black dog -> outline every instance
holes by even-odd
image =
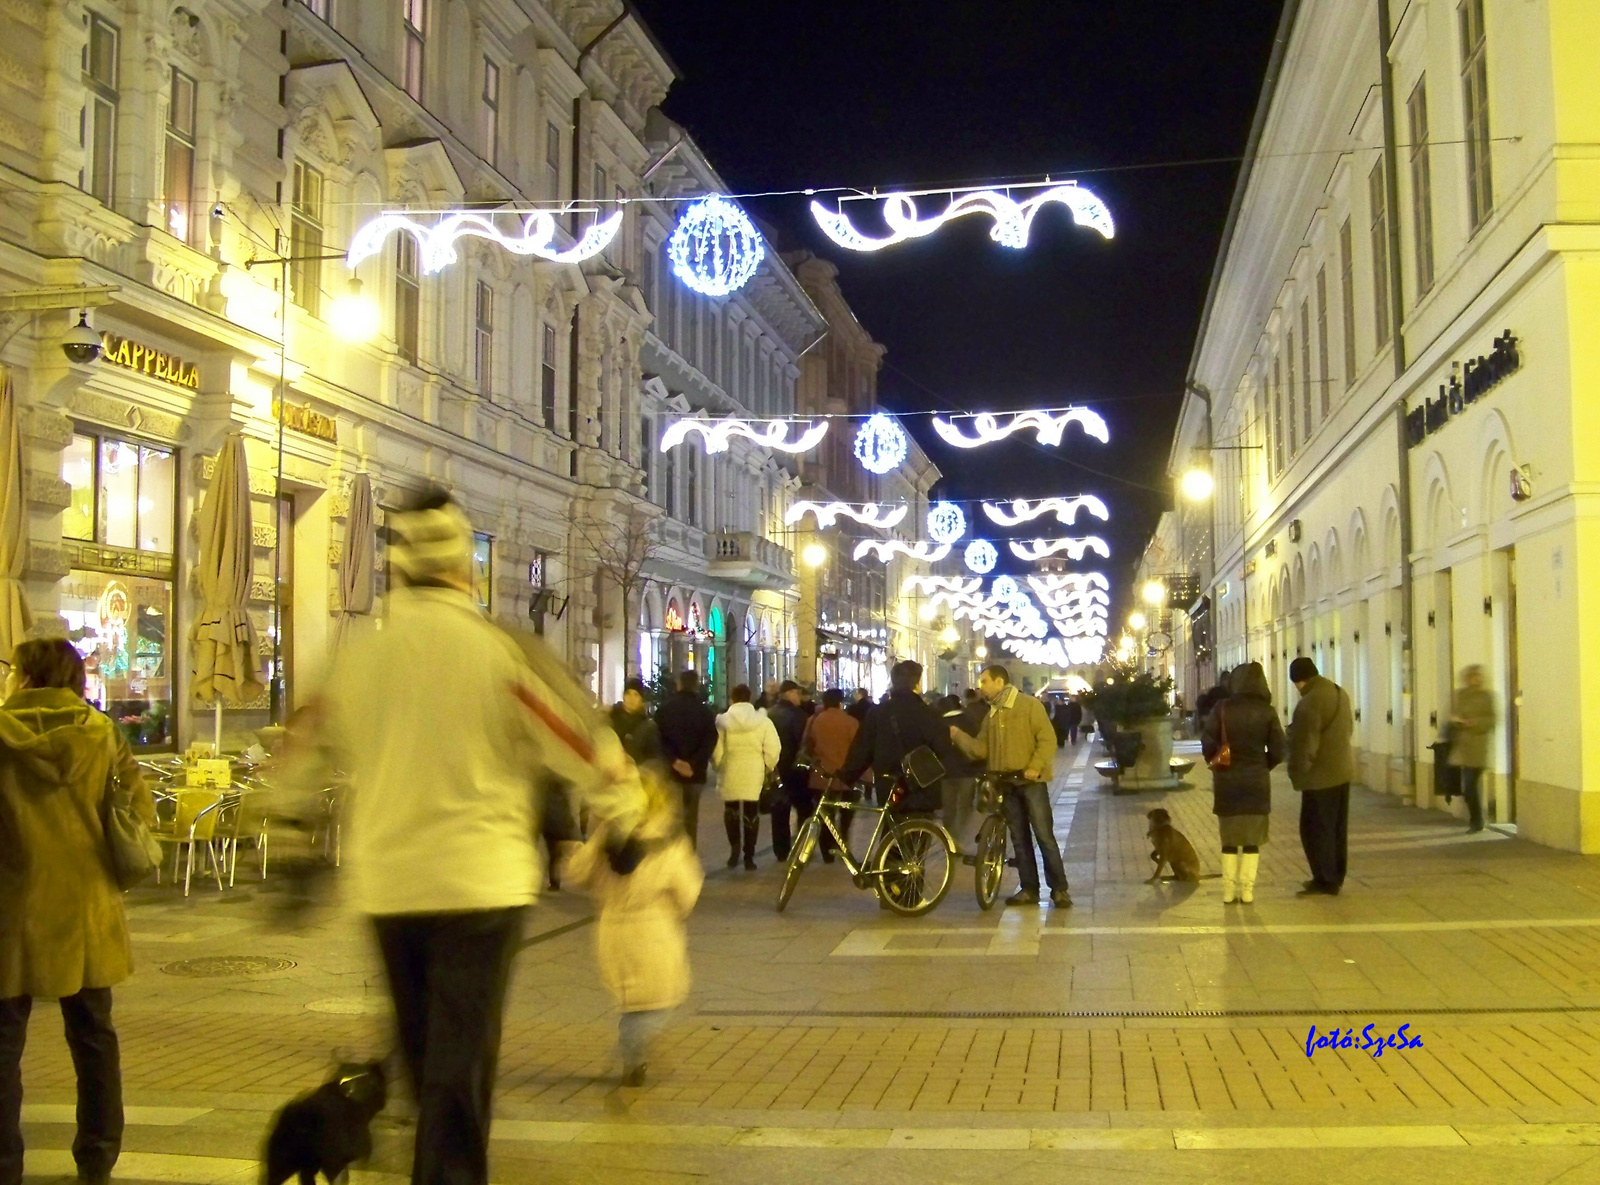
[[[386,1103],[386,1077],[382,1062],[341,1064],[333,1078],[309,1093],[297,1097],[278,1111],[267,1139],[264,1155],[263,1185],[280,1185],[297,1174],[301,1185],[314,1185],[319,1172],[331,1183],[340,1181],[351,1163],[368,1158],[373,1148],[369,1125]]]

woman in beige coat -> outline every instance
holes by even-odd
[[[621,1008],[619,1044],[624,1070],[623,1085],[637,1087],[644,1083],[649,1042],[665,1022],[670,1010],[686,1000],[690,984],[685,920],[695,904],[703,883],[703,868],[683,832],[668,795],[653,773],[642,771],[650,807],[645,819],[633,834],[643,842],[644,854],[635,868],[625,875],[615,872],[606,853],[608,830],[602,826],[567,864],[568,881],[591,892],[599,911],[596,929],[597,957],[602,980]]]
[[[20,1064],[33,997],[58,998],[77,1075],[77,1134],[72,1147],[80,1181],[106,1181],[119,1154],[123,1125],[119,1046],[111,1019],[111,987],[132,973],[131,946],[104,828],[112,796],[120,789],[131,793],[136,810],[153,821],[153,804],[120,729],[82,699],[85,683],[83,661],[65,638],[28,641],[17,647],[0,718],[0,1185],[16,1185],[22,1178],[21,1089]]]

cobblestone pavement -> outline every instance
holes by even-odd
[[[809,868],[785,914],[772,910],[779,869],[768,855],[758,873],[725,870],[709,802],[702,851],[712,872],[691,926],[696,993],[660,1040],[645,1089],[617,1089],[613,1013],[592,969],[588,903],[564,892],[540,904],[516,972],[504,1041],[493,1172],[497,1181],[814,1180],[1022,1181],[1073,1170],[1111,1181],[1432,1181],[1600,1182],[1600,860],[1539,849],[1497,829],[1469,838],[1458,821],[1358,790],[1352,806],[1351,878],[1340,898],[1295,898],[1303,875],[1293,791],[1279,788],[1255,906],[1222,906],[1219,882],[1150,885],[1143,812],[1164,805],[1214,872],[1218,845],[1202,766],[1188,791],[1119,797],[1104,790],[1079,750],[1054,786],[1075,908],[979,911],[966,867],[936,913],[915,921],[886,915],[834,865]],[[168,888],[140,890],[130,908],[140,971],[116,993],[131,1119],[121,1178],[192,1182],[252,1179],[266,1111],[320,1080],[335,1057],[382,1053],[389,1045],[383,981],[359,921],[332,907],[306,930],[282,934],[265,925],[276,883],[200,888],[186,901]],[[72,1071],[49,1011],[39,1008],[25,1065],[30,1175],[70,1174]],[[1358,1047],[1305,1052],[1310,1026],[1393,1032],[1405,1023],[1423,1046],[1373,1056]],[[371,1180],[407,1173],[409,1132],[403,1099],[383,1119]]]

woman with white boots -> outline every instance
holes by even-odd
[[[1215,704],[1201,727],[1202,751],[1213,774],[1214,810],[1219,822],[1224,903],[1253,903],[1260,848],[1267,840],[1271,803],[1270,770],[1282,762],[1287,754],[1287,738],[1271,698],[1270,690],[1261,664],[1252,661],[1235,668],[1228,677],[1229,695]]]

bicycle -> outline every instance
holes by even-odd
[[[975,811],[986,816],[980,828],[976,842],[974,861],[974,885],[977,902],[984,911],[990,910],[998,899],[1006,866],[1015,862],[1006,858],[1009,832],[1003,809],[1004,795],[1007,790],[1026,785],[1026,780],[1020,772],[991,772],[978,776],[975,788]]]
[[[932,910],[942,901],[950,886],[956,849],[954,841],[942,825],[924,818],[893,818],[893,810],[904,797],[904,781],[897,781],[885,806],[858,804],[857,793],[830,774],[828,783],[813,813],[804,821],[787,861],[775,908],[781,913],[789,902],[804,867],[815,854],[824,829],[832,836],[840,857],[858,889],[872,888],[889,909],[904,916],[919,916]],[[858,863],[832,814],[838,808],[876,814],[876,825]]]

